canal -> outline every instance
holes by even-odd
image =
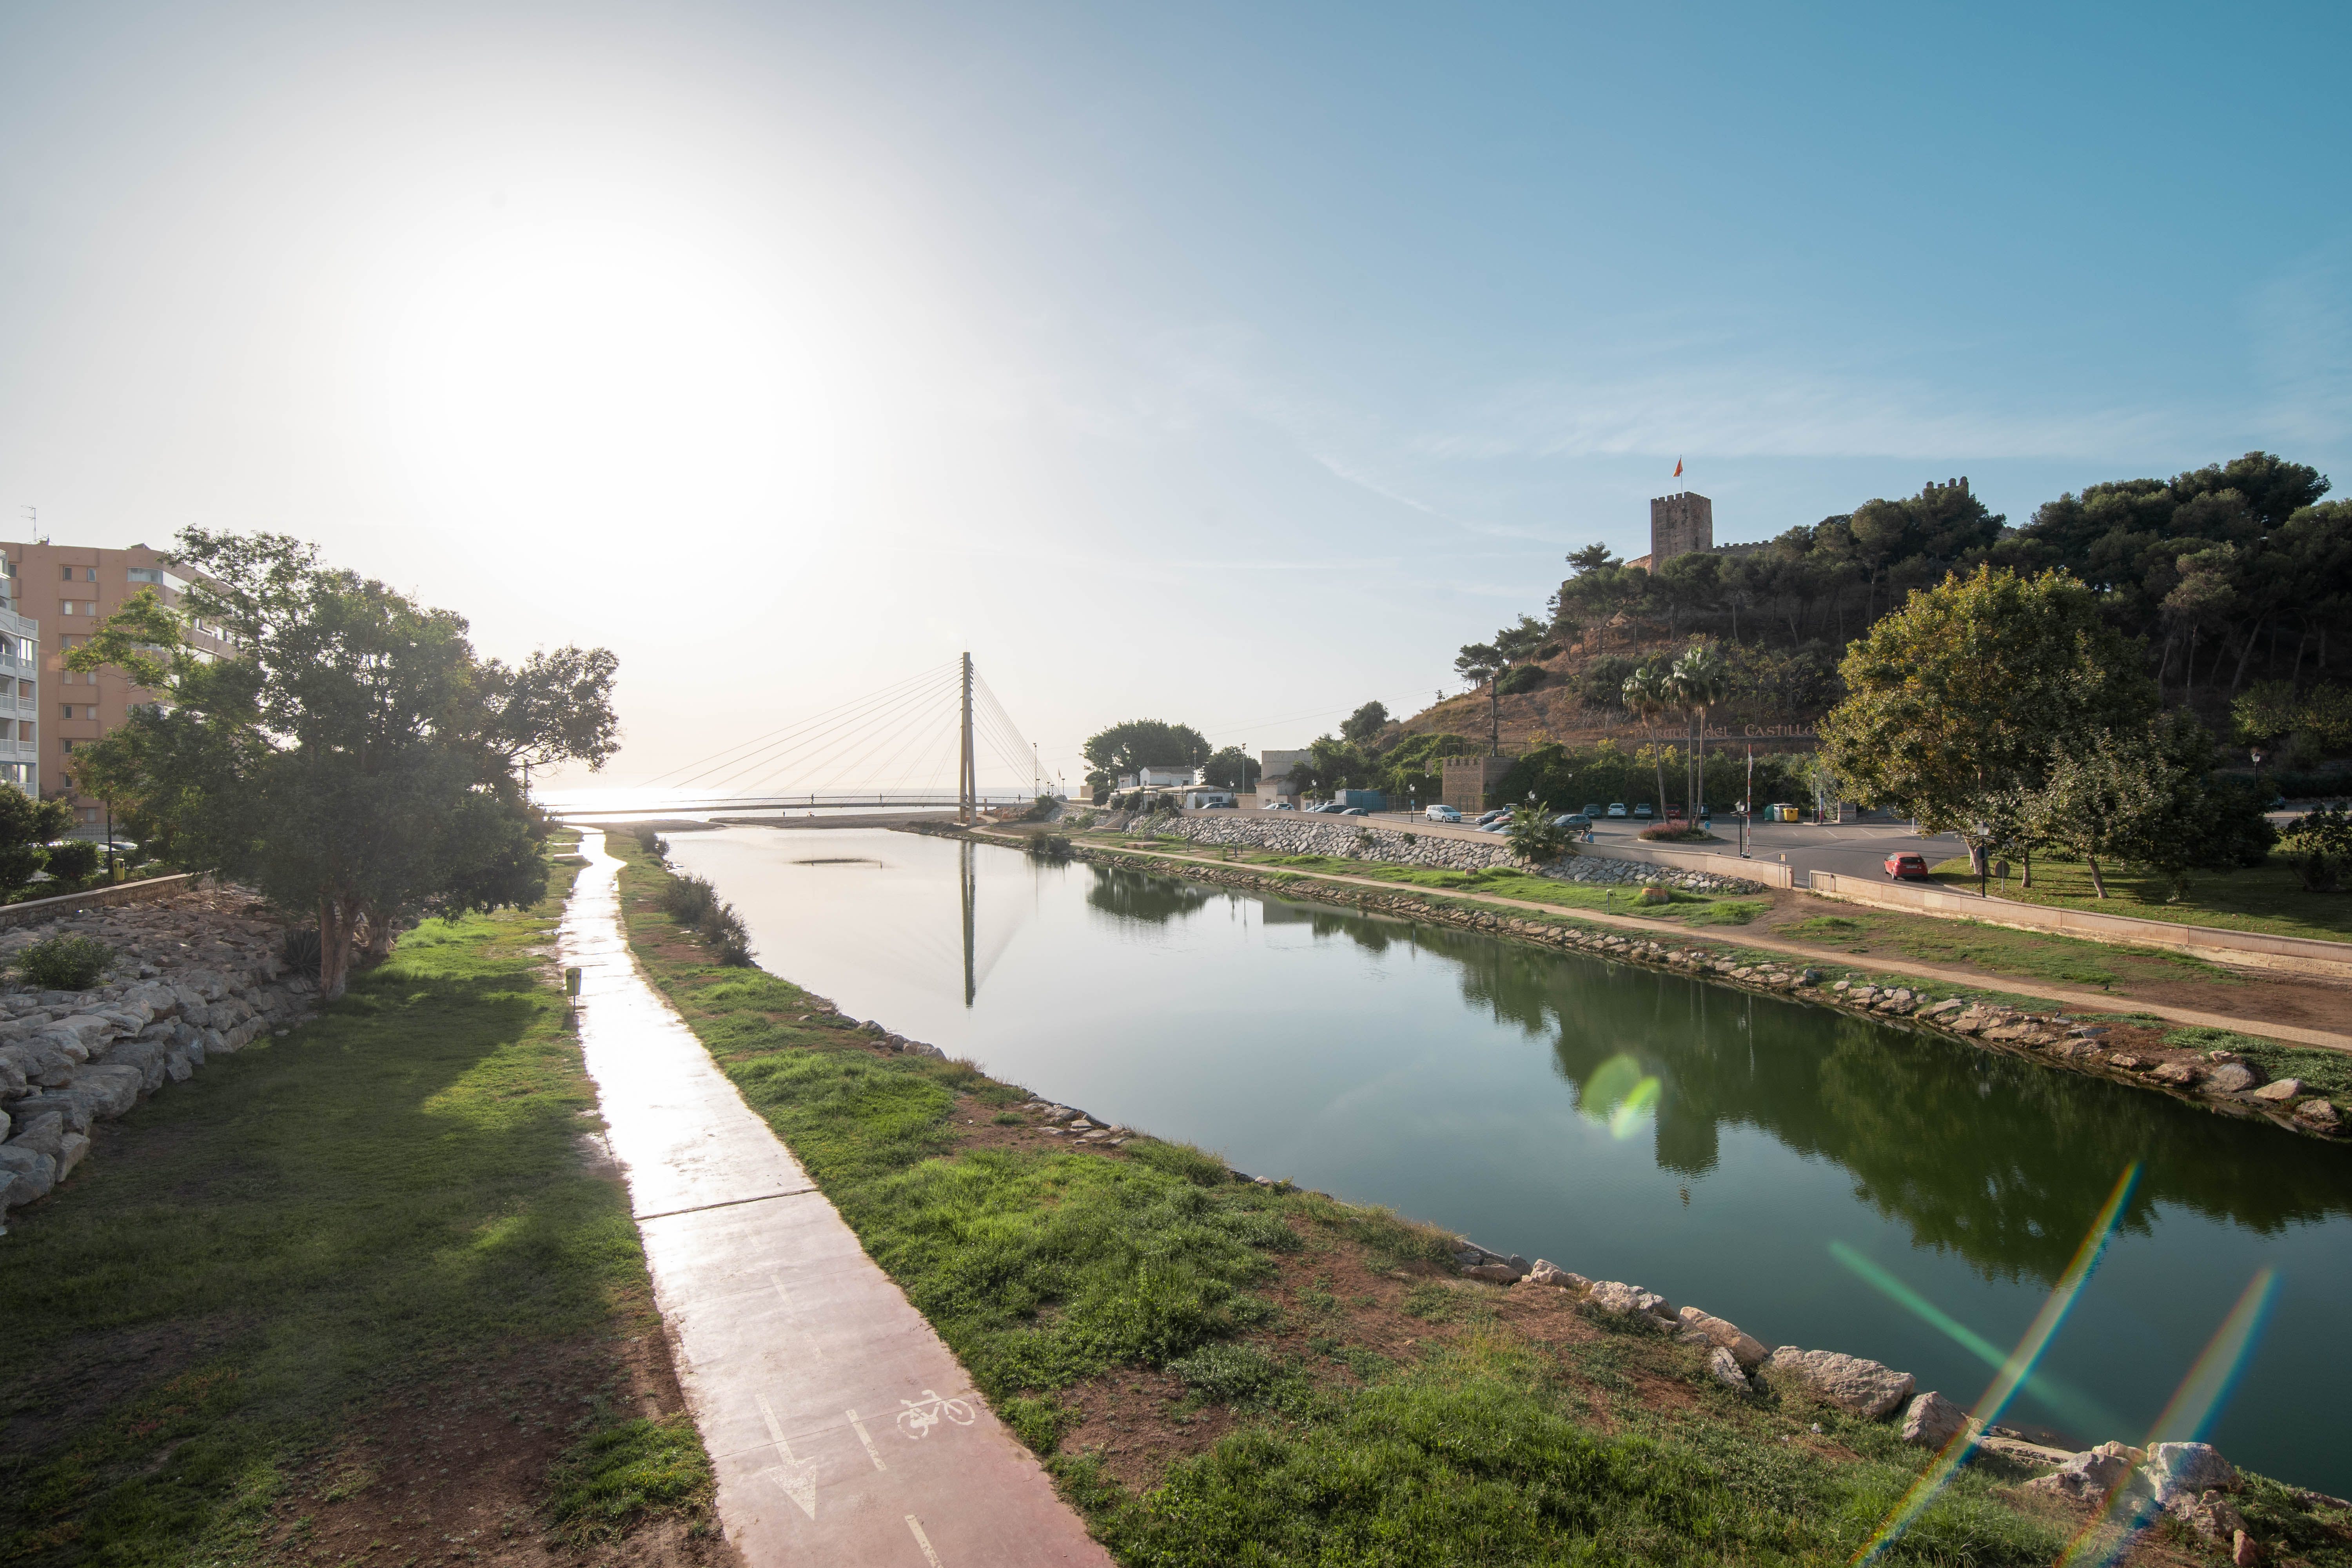
[[[2352,1493],[2352,1360],[2336,1353],[2352,1297],[2352,1152],[2129,1089],[1792,1002],[1475,935],[1076,863],[1040,866],[1013,851],[884,831],[735,828],[673,836],[672,863],[709,878],[747,919],[762,964],[864,1017],[976,1061],[994,1076],[1127,1125],[1220,1152],[1233,1165],[1438,1223],[1493,1247],[1642,1285],[1733,1320],[1763,1341],[1870,1356],[1969,1405],[2041,1307],[2119,1175],[2136,1160],[2141,1173],[2124,1225],[2008,1420],[2078,1443],[2142,1440],[2242,1296],[2271,1270],[2270,1312],[2209,1436],[2237,1461],[2299,1484]]]

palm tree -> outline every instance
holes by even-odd
[[[1657,742],[1655,722],[1676,706],[1668,691],[1667,672],[1653,662],[1644,664],[1626,679],[1620,691],[1623,704],[1640,721],[1650,737],[1656,773],[1656,800],[1658,819],[1663,822],[1665,811],[1663,752]]]
[[[1719,651],[1705,643],[1694,643],[1674,665],[1670,678],[1675,700],[1691,716],[1690,788],[1689,794],[1691,824],[1696,826],[1703,797],[1704,725],[1709,709],[1723,702],[1728,695],[1730,672]]]

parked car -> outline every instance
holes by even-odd
[[[1685,821],[1684,808],[1678,805],[1670,805],[1666,808],[1664,819],[1668,824]]]
[[[1265,809],[1278,811],[1297,811],[1297,807],[1294,804],[1286,802],[1277,802]]]
[[[1359,817],[1362,817],[1368,815],[1366,811],[1360,807],[1349,806],[1340,809],[1335,814]]]
[[[1592,825],[1592,819],[1590,814],[1580,812],[1561,815],[1554,818],[1554,826],[1578,830],[1589,829]]]
[[[1929,880],[1928,866],[1923,857],[1917,854],[1898,854],[1888,855],[1883,863],[1885,873],[1890,879]]]
[[[1507,818],[1512,814],[1510,808],[1497,808],[1485,813],[1475,819],[1476,825],[1484,826]]]
[[[1629,809],[1623,802],[1612,803],[1608,806],[1606,815],[1612,818],[1623,818],[1629,816]]]
[[[1455,808],[1443,804],[1433,804],[1425,809],[1424,816],[1427,821],[1459,824],[1462,820],[1461,813]]]
[[[1633,815],[1635,818],[1647,819],[1652,818],[1655,814],[1651,803],[1638,803],[1633,808]]]
[[[1606,814],[1602,805],[1596,803],[1589,803],[1582,807],[1582,815],[1593,818],[1599,818]]]

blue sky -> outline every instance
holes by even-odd
[[[627,781],[971,649],[1050,760],[1114,718],[1179,718],[1256,747],[1298,743],[1368,696],[1407,707],[1450,685],[1451,650],[1545,600],[1567,550],[1596,537],[1635,554],[1678,456],[1728,539],[1757,537],[1962,472],[2015,522],[2059,490],[2270,448],[2341,472],[2352,404],[2352,263],[2336,76],[2348,29],[2341,9],[1561,7],[919,5],[15,5],[0,20],[0,505],[36,506],[58,540],[159,542],[184,521],[284,529],[471,617],[488,652],[578,639],[621,652]]]

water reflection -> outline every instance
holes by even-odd
[[[1195,914],[1218,895],[1210,889],[1165,878],[1114,868],[1088,866],[1094,879],[1086,897],[1090,907],[1116,918],[1162,925]]]
[[[1314,909],[1313,930],[1376,952],[1404,940],[1455,966],[1465,1001],[1538,1037],[1550,1036],[1555,1066],[1595,1120],[1620,1119],[1633,1082],[1654,1079],[1654,1160],[1662,1169],[1696,1178],[1717,1168],[1723,1128],[1755,1127],[1794,1151],[1835,1162],[1853,1176],[1855,1196],[1908,1229],[1914,1244],[1959,1255],[1988,1280],[2055,1282],[2071,1256],[2085,1215],[2127,1164],[2141,1160],[2145,1173],[2122,1224],[2127,1233],[2148,1235],[2159,1207],[2180,1206],[2270,1236],[2292,1224],[2352,1214],[2352,1167],[2340,1150],[2179,1105],[2157,1095],[1855,1018],[1825,1006],[1738,994],[1691,979],[1508,944],[1455,929]]]

